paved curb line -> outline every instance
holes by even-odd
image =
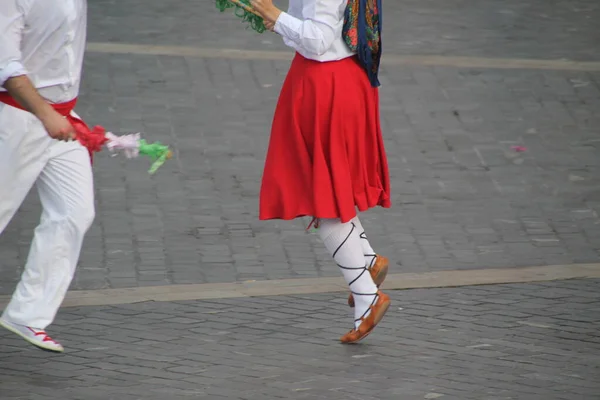
[[[549,70],[596,71],[600,71],[600,62],[582,62],[559,59],[551,60],[492,58],[427,55],[402,55],[384,54],[382,61],[383,65],[414,65],[441,66],[463,68],[522,69]],[[129,44],[123,43],[105,43],[93,42],[87,44],[87,51],[97,53],[180,56],[207,58],[216,58],[254,60],[291,60],[294,53],[281,51],[259,51],[232,49],[219,49],[178,46]]]
[[[107,289],[69,292],[62,307],[92,306],[124,304],[152,301],[175,301],[232,298],[343,292],[348,290],[343,278],[328,278],[292,279],[227,283],[174,285],[117,289]],[[389,290],[424,288],[455,287],[477,285],[535,282],[574,279],[600,278],[600,264],[574,264],[570,265],[543,266],[520,268],[457,270],[421,273],[411,273],[389,274],[382,288]],[[0,296],[0,309],[7,304],[10,296]]]

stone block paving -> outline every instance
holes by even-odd
[[[411,0],[387,1],[384,6],[384,32],[385,48],[388,53],[547,59],[600,60],[600,32],[596,24],[600,17],[600,4],[594,0],[555,0],[550,3],[543,0],[520,1],[516,0],[497,1],[493,0],[448,0],[443,2]],[[229,12],[221,15],[216,9],[214,0],[191,2],[184,0],[172,0],[167,3],[154,0],[131,0],[124,2],[109,0],[90,0],[90,40],[101,42],[123,42],[149,44],[194,46],[213,48],[233,48],[257,50],[281,50],[286,49],[277,36],[267,35],[257,36]],[[288,1],[273,2],[286,10]]]
[[[393,208],[388,211],[372,210],[361,217],[376,250],[399,264],[391,272],[420,272],[442,270],[594,262],[600,261],[600,140],[597,129],[600,124],[600,72],[477,69],[445,67],[384,65],[382,72],[381,111],[392,181]],[[146,160],[125,160],[100,154],[95,163],[97,218],[87,237],[73,289],[89,289],[305,277],[336,276],[339,272],[315,235],[303,232],[308,221],[258,222],[257,215],[261,171],[268,142],[269,127],[278,94],[289,65],[288,61],[219,59],[87,53],[79,112],[91,124],[101,124],[116,132],[143,132],[146,138],[171,144],[177,156],[150,178]],[[280,39],[270,34],[259,37],[247,31],[234,16],[219,15],[209,3],[116,2],[90,1],[90,40],[247,48],[247,43]],[[581,1],[567,3],[580,11],[560,14],[537,0],[526,6],[503,2],[504,17],[522,15],[521,30],[493,25],[497,35],[522,35],[513,44],[554,57],[548,46],[558,50],[571,49],[576,57],[586,48],[591,56],[599,48],[584,47],[590,33],[587,15],[596,15],[597,3]],[[405,41],[437,26],[441,15],[460,14],[474,24],[465,26],[448,17],[449,30],[463,31],[465,45],[478,36],[476,23],[486,3],[463,2],[458,10],[445,3],[391,4],[387,17],[413,15],[423,28],[408,32],[406,26],[391,24],[386,41],[400,53],[409,52]],[[0,239],[0,294],[11,293],[21,273],[33,230],[39,218],[39,206],[33,193]],[[511,48],[492,41],[476,55],[504,56]],[[540,26],[565,39],[539,43]],[[530,16],[543,9],[561,23],[551,29],[545,19]],[[440,38],[437,54],[464,54]],[[512,146],[524,146],[525,152],[515,151]],[[561,30],[563,26],[577,26],[576,30]],[[499,6],[488,8],[492,16]]]
[[[350,318],[344,294],[332,294],[156,303],[62,309],[51,331],[68,348],[64,356],[38,351],[8,332],[0,332],[0,396],[3,400],[22,399],[68,400],[191,399],[201,398],[212,399],[456,399],[591,400],[600,398],[600,342],[600,280],[574,280],[557,282],[400,291],[391,292],[393,305],[380,326],[362,344],[340,345],[336,339],[349,328]]]

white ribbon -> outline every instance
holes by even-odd
[[[119,136],[117,136],[110,132],[107,132],[105,135],[108,140],[106,146],[110,152],[116,153],[120,153],[124,154],[128,158],[136,158],[139,153],[139,147],[140,133],[130,134]]]

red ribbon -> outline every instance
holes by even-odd
[[[83,146],[87,148],[90,155],[90,159],[93,159],[93,153],[101,151],[103,144],[108,140],[105,136],[105,129],[101,126],[94,126],[92,130],[90,130],[86,123],[82,119],[78,118],[70,113],[74,109],[78,99],[76,98],[68,102],[56,104],[50,104],[59,114],[67,118],[67,119],[73,126],[76,132],[76,138]],[[26,111],[8,92],[0,92],[0,102],[4,103],[10,106]]]

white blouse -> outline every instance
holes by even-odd
[[[50,102],[57,103],[70,101],[78,95],[86,39],[87,17],[87,0],[0,0],[0,86],[11,77],[27,74],[42,96]]]
[[[288,12],[282,12],[277,20],[274,28],[276,32],[282,36],[285,44],[294,49],[304,57],[318,61],[332,61],[346,58],[355,54],[348,47],[342,37],[342,31],[344,20],[344,13],[348,0],[289,0],[289,7]]]

